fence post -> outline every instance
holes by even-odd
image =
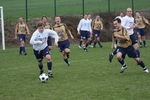
[[[108,0],[108,11],[110,14],[110,0]]]
[[[54,0],[54,16],[56,16],[56,10],[57,12],[56,4],[56,0]]]
[[[134,0],[132,0],[132,6],[133,16],[134,14]]]
[[[84,0],[82,0],[82,13],[84,17],[85,10],[85,6],[84,2],[85,4]]]
[[[25,7],[26,11],[25,9],[26,13],[26,22],[28,22],[28,0],[26,0],[26,4],[25,2],[26,6]]]

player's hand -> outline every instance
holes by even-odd
[[[80,35],[81,35],[79,31],[77,34]]]
[[[74,41],[74,37],[72,36],[71,37]]]
[[[45,43],[46,41],[47,40],[42,40],[42,43]]]
[[[114,37],[119,38],[120,36],[121,35],[115,34],[114,33]]]
[[[130,25],[130,29],[133,29],[137,26],[135,25],[131,26]]]
[[[58,43],[54,43],[54,45],[58,47]]]

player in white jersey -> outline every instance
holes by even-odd
[[[88,17],[85,13],[83,20],[82,18],[79,23],[77,28],[78,34],[79,35],[81,35],[81,39],[82,39],[84,44],[83,48],[85,52],[86,51],[87,53],[87,48],[89,44],[90,39],[92,35],[91,23],[90,25],[88,18]]]
[[[52,30],[48,29],[46,29],[44,28],[44,24],[41,22],[39,22],[37,26],[37,29],[33,34],[30,40],[30,44],[34,45],[33,46],[33,48],[34,54],[38,62],[38,65],[40,70],[40,74],[42,74],[44,72],[43,67],[43,62],[42,64],[43,57],[45,57],[47,61],[48,72],[48,76],[51,77],[53,77],[52,70],[52,63],[51,56],[49,52],[48,43],[47,45],[48,36],[50,36],[54,38],[55,40],[55,44],[57,47],[58,43],[57,45],[59,38],[56,32]]]
[[[118,18],[122,21],[120,22],[123,22],[124,14],[125,13],[121,11],[119,16],[115,17]]]

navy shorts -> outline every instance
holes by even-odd
[[[43,60],[43,56],[44,57],[48,54],[50,54],[48,47],[46,47],[46,48],[40,51],[33,50],[34,52],[34,54],[36,58],[38,61],[39,62],[41,62]]]
[[[137,40],[134,34],[133,34],[129,36],[131,37],[130,38],[132,42],[132,46],[133,45],[137,43]]]
[[[145,34],[145,28],[138,29],[137,27],[136,32],[137,30],[137,35],[139,35],[144,36]]]
[[[100,36],[100,30],[93,30],[94,36],[95,38],[96,36],[96,38]]]
[[[129,56],[127,57],[134,58],[139,58],[139,56],[133,46],[130,46],[126,48],[119,47],[118,46],[116,51],[118,52],[116,53],[121,52],[122,54],[122,56],[124,59],[127,54]]]
[[[80,31],[81,33],[81,39],[85,40],[89,38],[90,38],[90,32],[88,31]]]
[[[48,46],[52,46],[52,40],[50,36],[49,35],[47,42]]]
[[[60,50],[60,52],[64,51],[66,48],[70,48],[70,44],[69,40],[63,40],[65,41],[60,41],[58,42],[58,46]]]
[[[21,42],[25,42],[26,36],[25,34],[18,34],[19,41]]]

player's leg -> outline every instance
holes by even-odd
[[[52,70],[52,61],[51,56],[49,50],[48,46],[47,48],[46,48],[43,50],[42,51],[43,57],[44,55],[47,61],[48,75],[49,77],[53,77]]]
[[[142,30],[141,28],[141,38],[143,42],[143,47],[147,47],[146,40],[145,31],[144,27]]]
[[[82,36],[79,43],[79,46],[77,47],[82,48],[82,42],[83,44]]]
[[[139,58],[134,58],[138,65],[140,65],[143,69],[145,73],[149,73],[149,71],[147,67],[145,65],[143,61]]]
[[[65,45],[64,49],[65,47],[64,52],[64,57],[65,55],[64,59],[65,61],[68,65],[69,67],[70,64],[69,59],[71,50],[70,49],[70,44],[69,40],[66,40],[65,43],[64,47]]]
[[[142,47],[142,43],[141,34],[141,30],[139,29],[135,30],[137,31],[138,41],[140,45],[140,47]]]
[[[122,67],[120,71],[120,73],[122,73],[126,70],[124,69],[127,69],[127,67],[124,60],[125,58],[125,54],[126,56],[124,49],[118,48],[118,51],[116,55],[117,58],[119,63],[123,66]]]
[[[34,54],[38,62],[38,66],[40,70],[40,74],[42,74],[44,72],[43,67],[43,62],[42,64],[43,56],[41,53],[41,52],[33,50],[34,52]]]
[[[94,37],[94,41],[93,48],[96,48],[97,40],[97,32],[96,34],[95,30],[93,30]]]
[[[22,38],[21,43],[22,50],[25,56],[26,54],[27,56],[25,45],[26,35],[23,34],[21,37]]]
[[[100,40],[100,31],[97,31],[97,41],[99,45],[99,47],[103,48],[101,47],[103,47]]]

